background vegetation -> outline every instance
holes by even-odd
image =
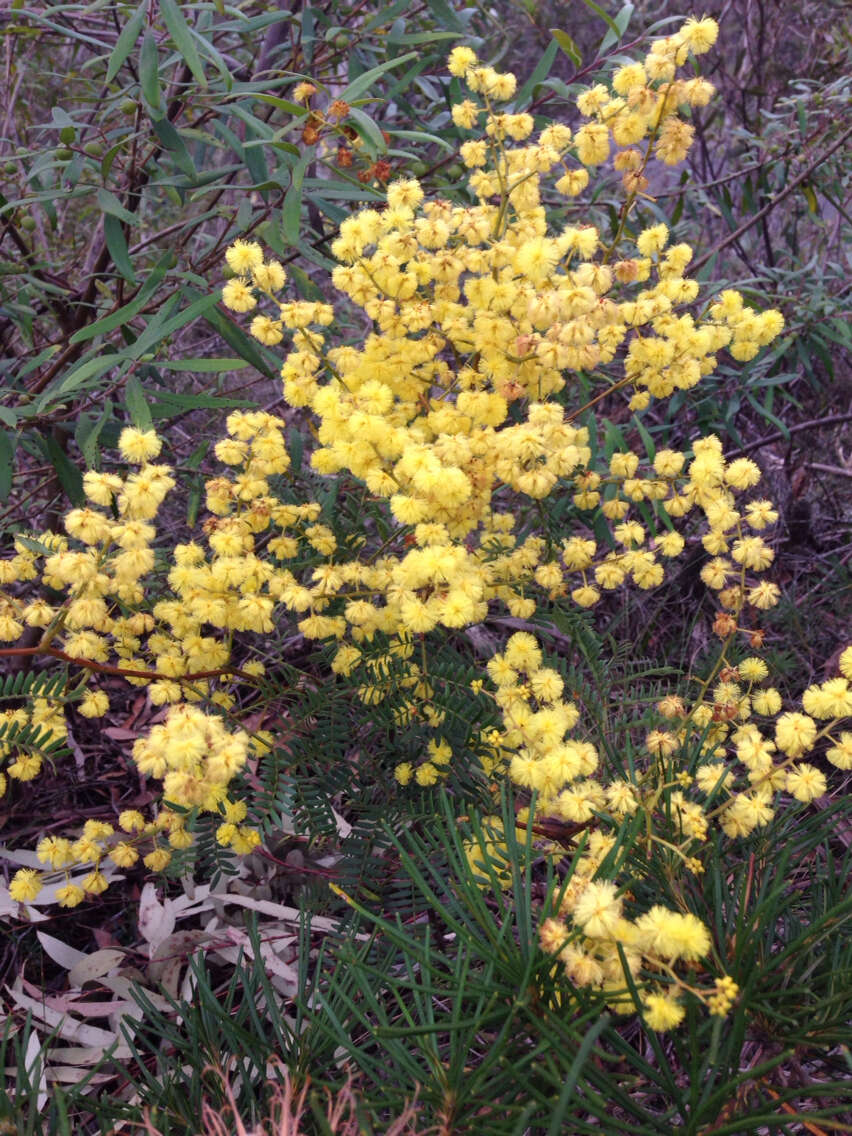
[[[850,1130],[848,880],[852,826],[843,792],[745,842],[737,866],[721,848],[688,902],[730,945],[729,971],[745,993],[729,1021],[696,1020],[668,1040],[608,1018],[598,997],[566,1017],[553,963],[536,948],[537,909],[556,883],[510,834],[504,850],[513,885],[487,898],[470,876],[464,842],[485,840],[482,817],[439,792],[397,793],[390,773],[405,743],[384,707],[354,739],[346,702],[328,691],[300,636],[282,626],[265,646],[272,674],[263,723],[281,738],[263,788],[276,818],[264,850],[236,866],[215,855],[163,895],[140,874],[99,902],[24,926],[2,906],[5,1027],[1,1064],[10,1073],[0,1112],[10,1131],[215,1133],[231,1107],[247,1126],[281,1132],[301,1093],[303,1131],[740,1133]],[[14,3],[1,12],[4,93],[0,144],[0,525],[8,535],[51,526],[81,496],[85,468],[110,469],[121,426],[156,424],[188,492],[169,522],[172,538],[194,524],[225,411],[238,406],[280,411],[279,353],[252,340],[212,294],[228,244],[250,235],[278,254],[301,296],[318,299],[338,223],[361,203],[380,201],[388,178],[413,173],[430,193],[465,200],[444,57],[459,39],[520,77],[536,122],[574,121],[577,87],[686,13],[667,3],[608,4],[306,3]],[[828,674],[850,616],[850,241],[849,10],[827,0],[794,7],[739,0],[707,6],[724,31],[704,70],[720,94],[695,120],[698,141],[685,168],[652,186],[636,224],[668,219],[697,251],[696,276],[784,310],[786,334],[749,364],[734,364],[642,419],[653,445],[683,447],[698,433],[718,432],[728,453],[757,459],[781,515],[776,542],[783,601],[770,615],[769,658],[790,695]],[[554,616],[548,645],[613,752],[630,748],[637,718],[608,708],[649,705],[707,650],[697,563],[686,563],[676,589],[610,602],[600,618]],[[112,808],[129,781],[128,744],[152,719],[145,698],[115,681],[110,718],[96,725],[72,714],[70,739],[33,799],[3,799],[4,855],[14,867],[48,816],[57,829]],[[434,664],[463,745],[466,683],[512,622],[495,619],[479,635],[450,638]],[[301,459],[311,445],[308,424],[290,410],[295,473],[344,534],[360,503],[344,483],[330,489]],[[640,425],[616,396],[585,416],[602,453],[638,441]],[[322,121],[292,94],[302,78],[352,106],[345,118]],[[608,233],[618,223],[615,184],[601,181],[587,219]],[[40,675],[9,664],[0,693],[8,706]],[[506,833],[515,803],[503,800]]]

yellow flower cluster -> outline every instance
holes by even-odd
[[[521,631],[487,664],[503,728],[477,731],[487,777],[507,776],[537,803],[518,823],[546,821],[589,828],[556,917],[542,924],[542,946],[559,958],[572,983],[601,988],[615,1010],[630,1010],[619,947],[642,985],[645,1020],[656,1030],[678,1025],[687,989],[724,1015],[738,994],[724,975],[707,991],[690,988],[674,966],[695,968],[710,952],[710,933],[689,911],[633,911],[625,882],[597,878],[626,817],[644,814],[647,836],[692,873],[712,822],[739,837],[770,820],[779,791],[805,803],[826,791],[824,774],[804,759],[822,738],[835,767],[852,768],[852,736],[835,728],[850,709],[851,648],[841,659],[841,675],[805,692],[802,713],[784,713],[762,659],[729,660],[746,609],[769,609],[780,597],[776,585],[758,578],[773,562],[773,550],[762,534],[778,518],[772,503],[753,494],[761,473],[750,459],[725,460],[718,437],[696,439],[689,452],[615,453],[604,467],[594,460],[587,429],[572,424],[585,407],[567,408],[573,377],[618,372],[600,394],[624,391],[634,412],[711,374],[721,350],[746,361],[782,331],[781,314],[755,311],[732,289],[701,305],[698,283],[686,275],[693,252],[660,224],[634,232],[628,224],[650,160],[682,161],[694,131],[679,109],[706,105],[713,87],[677,70],[716,41],[716,24],[694,19],[578,98],[579,129],[553,123],[537,134],[532,115],[497,109],[516,95],[516,78],[480,64],[471,48],[454,48],[448,66],[470,92],[452,111],[454,124],[473,135],[461,144],[473,205],[428,200],[413,178],[389,185],[385,209],[364,209],[344,221],[334,245],[333,285],[373,328],[357,346],[332,339],[333,304],[283,298],[287,273],[253,241],[237,241],[227,250],[223,304],[251,317],[250,332],[266,346],[289,343],[281,374],[287,404],[310,412],[317,427],[310,462],[317,475],[353,477],[380,526],[337,538],[317,502],[294,503],[279,485],[290,469],[284,418],[263,412],[234,412],[214,452],[225,471],[207,482],[204,535],[169,550],[165,567],[154,554],[155,518],[174,481],[155,432],[127,427],[118,444],[130,474],[88,472],[83,480],[88,503],[65,517],[66,535],[42,534],[0,564],[0,640],[15,643],[29,626],[42,629],[41,644],[96,665],[117,665],[167,713],[132,750],[139,771],[162,781],[166,805],[154,820],[123,812],[115,826],[91,820],[75,841],[45,837],[37,853],[50,872],[90,863],[84,880],[68,879],[58,898],[67,907],[106,887],[101,861],[128,868],[140,858],[154,871],[192,842],[186,815],[219,813],[218,842],[244,854],[260,839],[229,787],[264,743],[225,723],[237,702],[228,680],[235,635],[244,646],[291,619],[307,639],[333,643],[331,669],[369,707],[387,699],[400,726],[416,722],[435,732],[418,757],[396,766],[397,783],[429,787],[448,777],[454,757],[423,637],[480,623],[494,604],[528,620],[542,598],[589,607],[626,582],[652,590],[688,543],[708,554],[700,577],[718,598],[722,659],[690,708],[677,696],[663,700],[630,778],[610,776],[592,742],[574,735],[581,717],[533,636]],[[609,245],[591,224],[550,225],[542,190],[574,197],[589,183],[589,170],[612,158],[627,194],[618,231]],[[555,493],[569,496],[576,520],[558,539],[530,532],[529,516]],[[502,884],[505,835],[491,820],[484,840],[466,848],[472,873],[490,864]],[[37,704],[23,716],[60,738],[64,724],[56,707]],[[12,881],[13,899],[37,895],[43,874],[24,868]],[[109,709],[103,690],[84,692],[79,712],[95,718]],[[40,580],[62,600],[29,599],[10,585]],[[36,776],[35,759],[7,751],[9,776]],[[250,684],[265,668],[248,661],[236,677]]]
[[[653,837],[662,833],[693,867],[695,847],[706,839],[709,821],[716,818],[728,837],[743,837],[772,819],[774,797],[782,790],[803,804],[826,794],[826,776],[813,764],[799,760],[812,752],[818,740],[828,740],[827,759],[839,769],[852,769],[852,734],[837,729],[852,713],[852,645],[840,658],[841,675],[809,688],[802,698],[806,712],[779,712],[783,703],[775,687],[758,685],[769,673],[763,660],[748,657],[738,666],[726,666],[722,655],[720,681],[697,700],[689,711],[679,697],[663,699],[656,707],[668,728],[651,730],[645,737],[645,760],[636,763],[631,781],[613,780],[605,785],[594,776],[601,762],[593,744],[564,737],[580,720],[575,704],[562,700],[563,680],[557,671],[543,665],[541,649],[532,635],[522,632],[511,636],[504,652],[494,655],[486,666],[505,725],[495,743],[503,754],[510,779],[521,788],[537,794],[536,814],[578,824],[606,816],[613,827],[639,810],[653,820]],[[774,719],[771,737],[750,719],[754,716]],[[695,763],[695,775],[682,767],[687,759]]]
[[[713,1014],[726,1015],[737,995],[736,985],[724,975],[710,993],[694,989],[670,969],[679,958],[692,963],[708,954],[710,934],[696,916],[669,911],[658,905],[633,921],[624,918],[622,897],[615,882],[593,879],[613,846],[624,818],[641,813],[648,839],[669,850],[689,872],[703,870],[697,854],[714,819],[729,838],[743,837],[772,819],[779,792],[805,804],[827,793],[826,777],[818,767],[802,760],[821,739],[829,743],[826,756],[837,768],[852,769],[852,734],[836,728],[852,715],[852,645],[839,656],[840,675],[808,689],[803,697],[804,712],[779,713],[782,699],[774,688],[759,685],[769,674],[761,658],[747,658],[736,667],[719,664],[720,682],[699,697],[689,713],[681,699],[673,696],[658,703],[658,711],[670,729],[653,729],[645,738],[645,760],[634,758],[630,779],[593,777],[602,764],[592,743],[564,737],[580,721],[576,706],[562,699],[563,681],[558,672],[544,665],[541,649],[532,634],[516,633],[487,666],[505,726],[496,744],[503,753],[512,782],[536,794],[535,817],[524,811],[523,820],[550,818],[583,826],[594,825],[561,902],[560,919],[549,918],[541,925],[541,947],[558,956],[573,984],[594,986],[614,995],[610,1008],[631,1008],[619,962],[619,946],[634,976],[652,974],[656,968],[703,1000]],[[675,991],[645,989],[643,1004],[647,1024],[658,1030],[676,1027],[686,1012]],[[749,720],[753,715],[775,718],[772,738]],[[562,845],[544,845],[544,850],[563,857]]]
[[[41,772],[45,752],[64,740],[68,735],[63,702],[42,697],[34,697],[30,706],[0,711],[0,760],[5,766],[0,772],[0,798],[6,791],[9,778],[21,782],[31,781]]]
[[[185,828],[185,816],[163,808],[153,822],[146,822],[142,814],[135,810],[124,810],[118,816],[118,826],[94,819],[86,821],[79,836],[74,840],[64,837],[48,836],[39,841],[36,850],[37,857],[45,866],[44,870],[20,869],[11,880],[9,889],[12,900],[27,902],[37,898],[47,880],[64,877],[65,883],[56,890],[56,900],[61,907],[70,908],[77,906],[87,897],[101,894],[108,888],[108,880],[100,865],[108,858],[117,868],[130,868],[140,860],[151,871],[162,871],[171,861],[173,849],[185,849],[192,845],[193,837]],[[91,869],[83,876],[70,874],[82,866]],[[139,848],[147,848],[148,852],[143,855]]]
[[[133,756],[141,772],[162,780],[165,799],[182,809],[217,812],[225,816],[216,839],[241,854],[258,844],[257,832],[240,823],[246,817],[246,804],[228,799],[226,787],[247,762],[250,741],[244,732],[227,733],[221,719],[184,702],[208,701],[228,708],[233,696],[215,684],[215,674],[230,661],[229,634],[236,630],[269,630],[273,600],[259,595],[260,584],[270,575],[266,565],[249,557],[253,535],[271,523],[259,494],[269,477],[285,471],[289,463],[278,420],[259,413],[230,416],[230,437],[216,447],[221,461],[240,464],[241,474],[233,481],[208,485],[210,512],[229,512],[232,500],[253,502],[240,520],[207,525],[212,561],[201,568],[205,553],[196,545],[177,546],[168,580],[174,595],[157,600],[147,613],[149,581],[162,593],[162,579],[154,570],[155,517],[174,480],[168,466],[150,464],[162,448],[156,433],[127,427],[118,439],[123,460],[140,468],[124,476],[88,471],[83,485],[90,504],[70,511],[65,518],[66,537],[44,532],[35,540],[16,543],[16,556],[1,563],[4,584],[39,579],[53,591],[66,594],[63,602],[24,598],[10,591],[3,594],[0,639],[14,643],[28,627],[41,629],[41,646],[61,649],[69,657],[98,665],[118,663],[130,683],[147,686],[152,703],[174,703],[165,722],[135,744]],[[67,735],[62,703],[36,699],[30,708],[3,712],[0,757],[7,759],[0,787],[5,792],[8,777],[27,781],[39,774],[43,758],[36,748],[15,746],[15,734],[37,727],[42,746]],[[61,845],[69,854],[59,866],[92,863],[94,887],[69,883],[58,898],[68,907],[107,885],[97,865],[105,855],[124,868],[140,858],[133,844],[112,842],[113,828],[107,824],[96,834],[90,821],[82,839]],[[152,833],[167,831],[171,848],[186,848],[193,842],[182,815],[166,808],[151,822],[138,822],[139,840],[148,841]],[[87,689],[77,707],[85,717],[105,715],[110,703],[104,690]],[[151,870],[163,870],[172,854],[156,843],[143,860]],[[15,895],[25,889],[29,898],[42,877],[29,871],[15,876]],[[262,674],[262,665],[249,663],[246,674]],[[226,634],[218,638],[205,632],[207,624]],[[210,672],[213,678],[183,678],[196,672]],[[306,515],[316,517],[319,507],[309,506]]]
[[[736,984],[726,975],[705,993],[679,976],[675,968],[678,963],[693,967],[711,952],[710,932],[694,914],[671,911],[658,904],[632,919],[625,914],[625,898],[613,881],[591,879],[616,839],[593,832],[584,854],[576,858],[574,873],[562,893],[559,916],[543,920],[538,937],[543,950],[559,959],[569,980],[576,986],[600,989],[606,997],[609,1008],[617,1013],[631,1013],[635,1005],[625,979],[625,965],[636,984],[654,982],[654,975],[672,982],[671,986],[646,985],[642,992],[642,1005],[646,1023],[655,1030],[666,1030],[678,1025],[687,1011],[678,996],[679,990],[698,996],[716,1013],[725,1014],[736,997]],[[726,1003],[720,991],[729,995]]]
[[[186,703],[170,707],[165,722],[154,727],[147,736],[134,743],[133,758],[141,774],[162,780],[164,800],[179,807],[180,811],[165,806],[151,822],[136,810],[123,810],[118,817],[118,830],[111,824],[89,819],[76,841],[61,837],[44,837],[37,846],[37,856],[47,866],[44,872],[22,868],[14,876],[10,886],[11,898],[25,902],[36,898],[49,873],[64,872],[67,883],[56,892],[60,906],[74,907],[88,894],[97,895],[107,888],[107,880],[99,865],[106,857],[119,868],[129,868],[141,860],[151,871],[161,871],[170,863],[173,850],[191,848],[194,836],[185,828],[189,811],[217,813],[223,818],[215,833],[218,843],[244,855],[260,844],[260,833],[242,823],[247,815],[246,803],[230,799],[226,788],[250,757],[249,735],[242,731],[232,734],[225,729],[221,718],[213,717]],[[79,881],[71,879],[70,870],[88,864],[92,871]],[[149,848],[143,857],[139,847]]]
[[[720,349],[755,350],[778,334],[784,322],[778,312],[754,313],[735,292],[726,292],[699,317],[684,309],[697,298],[698,284],[683,277],[692,253],[686,245],[672,245],[665,224],[638,233],[635,255],[625,257],[591,226],[568,226],[551,236],[540,194],[542,178],[559,167],[561,192],[578,171],[566,165],[572,157],[586,165],[611,136],[621,147],[628,119],[648,145],[637,170],[655,155],[673,161],[676,140],[692,130],[678,116],[678,107],[705,103],[711,89],[703,80],[673,76],[689,55],[712,46],[714,23],[689,21],[677,35],[655,43],[646,61],[616,71],[612,89],[594,87],[579,98],[580,112],[592,119],[573,139],[570,129],[554,123],[532,141],[532,116],[497,113],[493,103],[512,98],[516,80],[480,65],[470,48],[455,48],[449,59],[450,73],[463,77],[472,94],[454,109],[456,124],[483,134],[461,148],[478,204],[467,207],[425,199],[417,180],[391,183],[385,210],[365,209],[344,221],[332,249],[340,263],[332,282],[376,327],[361,346],[326,346],[326,331],[335,316],[331,304],[275,300],[276,313],[253,318],[252,331],[264,344],[276,343],[289,331],[293,345],[281,370],[288,404],[312,409],[319,421],[311,465],[321,474],[349,473],[361,481],[377,503],[385,502],[398,531],[381,558],[334,564],[311,588],[295,583],[278,593],[307,637],[347,639],[337,659],[338,673],[348,674],[363,662],[361,647],[381,632],[394,655],[406,657],[410,635],[476,623],[495,599],[516,616],[529,617],[541,592],[588,606],[629,578],[644,589],[658,586],[664,578],[664,560],[680,553],[685,541],[672,522],[697,508],[711,530],[702,539],[717,558],[715,579],[722,579],[723,553],[750,573],[766,568],[772,552],[742,525],[763,528],[773,517],[770,504],[757,502],[737,511],[732,492],[751,488],[758,470],[747,460],[725,464],[717,438],[701,440],[687,469],[684,455],[663,450],[641,474],[639,454],[617,454],[607,475],[593,470],[587,430],[574,427],[554,395],[566,388],[566,376],[623,358],[624,378],[614,385],[632,390],[634,409],[693,385],[713,370]],[[515,504],[547,498],[557,487],[570,489],[578,509],[601,512],[612,524],[610,542],[601,549],[587,536],[567,537],[561,562],[538,537],[517,540]],[[239,242],[227,252],[232,278],[223,289],[223,303],[239,311],[255,308],[259,292],[271,300],[285,274],[255,243]],[[391,685],[372,674],[362,686],[365,702],[387,695]],[[720,585],[721,600],[732,605],[745,576]],[[773,586],[752,584],[754,602],[770,605]],[[630,514],[639,507],[660,522],[653,530]],[[413,662],[408,676],[414,686],[425,677]]]

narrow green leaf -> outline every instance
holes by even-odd
[[[153,423],[149,405],[139,379],[132,375],[125,385],[124,400],[133,425],[139,429],[146,431],[152,429]]]
[[[324,297],[322,292],[301,267],[293,263],[288,266],[288,272],[295,285],[297,290],[302,298],[314,302],[323,302]]]
[[[69,459],[57,441],[53,436],[48,436],[45,440],[47,455],[56,472],[58,480],[70,501],[76,506],[82,506],[85,502],[82,476],[78,468]]]
[[[609,1015],[603,1014],[589,1029],[586,1033],[564,1081],[558,1102],[552,1115],[550,1124],[548,1128],[547,1136],[557,1136],[565,1130],[563,1126],[568,1109],[571,1104],[576,1085],[592,1049],[598,1037],[609,1024]]]
[[[254,367],[270,379],[277,379],[276,375],[260,351],[256,342],[231,320],[218,310],[214,309],[205,313],[204,318],[222,337],[229,346],[235,351],[250,365]]]
[[[13,409],[6,407],[0,406],[0,420],[10,427],[15,429],[18,419],[18,415]]]
[[[132,353],[134,359],[158,347],[169,336],[200,315],[204,314],[218,302],[216,292],[201,297],[173,316],[164,320],[161,312],[154,316],[133,344]],[[179,301],[180,297],[174,297]]]
[[[550,72],[559,50],[559,46],[554,38],[547,47],[537,65],[518,91],[514,101],[515,107],[522,107],[528,102],[536,87],[546,79]]]
[[[73,344],[86,341],[99,335],[103,335],[126,324],[143,308],[162,280],[171,262],[171,254],[167,253],[157,264],[146,279],[136,298],[113,313],[81,329],[72,336],[69,342]]]
[[[89,469],[97,469],[99,450],[98,441],[103,428],[112,416],[112,401],[107,399],[100,416],[96,419],[86,416],[82,417],[75,432],[75,440]]]
[[[140,84],[143,95],[150,108],[156,111],[160,109],[160,93],[158,63],[158,52],[156,40],[152,31],[148,28],[144,35],[139,55],[139,66]]]
[[[129,256],[127,244],[121,222],[118,218],[112,215],[105,215],[104,220],[104,235],[108,250],[116,267],[123,277],[131,283],[136,284],[136,279],[132,263]]]
[[[636,429],[646,448],[649,459],[653,461],[656,453],[656,447],[650,434],[641,421],[638,416],[634,416],[633,420],[633,424]]]
[[[307,68],[311,68],[313,64],[314,46],[316,37],[314,15],[310,4],[305,4],[302,11],[300,44]]]
[[[105,80],[108,84],[114,79],[136,42],[143,25],[147,5],[143,2],[121,30],[109,59]]]
[[[291,466],[293,473],[298,475],[301,471],[304,451],[304,438],[301,432],[297,430],[292,430],[289,435],[289,450],[291,462]]]
[[[582,0],[585,6],[605,22],[611,32],[620,38],[619,30],[616,24],[606,11],[593,0]]]
[[[551,28],[550,32],[556,43],[574,64],[578,69],[582,64],[582,57],[572,37],[560,29],[555,28]]]
[[[245,399],[237,399],[201,394],[188,394],[161,390],[152,393],[152,409],[157,417],[169,417],[189,411],[200,409],[244,408],[256,407],[258,403]]]
[[[51,119],[59,128],[68,127],[75,127],[74,121],[65,109],[59,106],[55,106],[51,108]]]
[[[445,0],[427,0],[429,9],[436,18],[438,26],[446,28],[460,35],[465,33],[465,29],[457,14]]]
[[[751,392],[747,392],[747,399],[761,417],[770,422],[780,432],[789,439],[789,427],[766,407],[757,402]]]
[[[308,112],[307,107],[286,100],[266,93],[259,93],[254,96],[256,100],[275,107],[294,117],[304,117]]]
[[[439,136],[425,131],[398,129],[388,130],[389,134],[393,137],[420,143],[422,145],[432,144],[438,147],[448,154],[455,153],[455,147]]]
[[[105,182],[109,176],[112,166],[116,157],[125,147],[125,139],[121,138],[119,142],[114,145],[107,150],[102,158],[100,168],[102,178]]]
[[[396,44],[407,45],[416,45],[424,43],[434,44],[443,40],[458,39],[458,32],[450,31],[442,31],[430,30],[430,31],[419,33],[402,33],[395,35],[392,39],[388,36],[388,41]],[[397,22],[402,24],[402,20]]]
[[[174,155],[174,159],[179,168],[190,178],[194,179],[196,172],[194,165],[185,144],[178,131],[168,119],[164,118],[152,119],[152,126],[155,133],[163,145]]]
[[[202,358],[187,358],[157,363],[159,367],[165,370],[186,371],[196,373],[218,373],[244,369],[247,365],[244,359],[236,357],[212,358]]]
[[[387,152],[387,146],[381,129],[369,116],[359,109],[351,107],[347,121],[351,121],[366,145],[371,157],[376,153],[383,154]]]
[[[305,172],[312,155],[306,153],[293,168],[291,176],[291,183],[286,193],[282,210],[282,225],[284,238],[292,245],[297,245],[299,237],[303,184]]]
[[[6,500],[11,490],[13,474],[13,464],[15,447],[12,436],[6,431],[0,430],[0,501]]]
[[[418,53],[410,52],[385,62],[363,73],[350,83],[337,97],[346,102],[351,103],[358,98],[370,88],[376,79],[388,71],[415,58]]]
[[[86,360],[77,367],[64,379],[53,393],[57,395],[66,395],[77,389],[87,380],[93,377],[98,377],[122,361],[122,357],[114,353],[105,353]]]
[[[598,50],[601,55],[621,41],[628,26],[634,10],[634,4],[626,3],[614,18],[613,23],[614,27],[607,32]]]
[[[200,482],[196,479],[189,493],[187,500],[187,511],[186,516],[187,524],[191,529],[195,526],[197,519],[201,501],[202,489]]]
[[[194,77],[200,86],[206,88],[207,83],[202,63],[188,25],[179,5],[173,0],[159,0],[159,7],[165,23],[175,44]]]
[[[104,188],[99,188],[96,195],[98,204],[104,213],[116,217],[129,224],[136,225],[140,223],[137,215],[126,209],[112,192]]]

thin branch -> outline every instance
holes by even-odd
[[[838,466],[834,466],[820,463],[806,463],[806,468],[812,470],[826,473],[831,475],[844,477],[852,479],[852,470],[848,470]]]
[[[750,217],[732,233],[695,262],[691,267],[691,272],[696,273],[716,255],[729,245],[737,242],[742,235],[761,220],[812,175],[814,171],[838,150],[852,135],[852,127],[848,127],[829,148],[811,161],[802,172],[778,193],[761,209]]]
[[[826,416],[822,418],[811,420],[791,426],[786,432],[779,431],[750,443],[740,448],[730,451],[725,457],[729,458],[746,453],[777,441],[787,441],[790,435],[810,429],[822,427],[834,424],[852,421],[852,413]]]

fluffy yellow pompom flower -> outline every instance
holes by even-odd
[[[686,21],[679,34],[680,38],[690,49],[696,55],[708,52],[716,42],[719,31],[718,24],[712,18],[706,17],[700,20],[691,17]]]
[[[132,845],[122,841],[113,846],[109,853],[111,860],[119,867],[129,867],[136,863],[139,857],[139,853]]]
[[[283,338],[282,323],[262,315],[254,317],[250,326],[250,333],[263,344],[269,346],[277,345]]]
[[[143,463],[151,460],[159,455],[162,447],[162,442],[153,430],[144,431],[133,427],[126,427],[121,432],[118,442],[118,448],[121,455],[126,460],[133,463]]]
[[[168,865],[171,860],[171,853],[167,850],[163,848],[156,848],[151,852],[145,856],[143,862],[147,868],[153,871],[161,871]]]
[[[395,767],[394,774],[396,781],[403,787],[409,784],[413,775],[413,768],[412,764],[408,762],[404,762]]]
[[[50,865],[53,869],[63,867],[73,862],[74,858],[70,840],[58,837],[44,837],[37,845],[36,853],[40,861]]]
[[[478,59],[476,53],[470,48],[463,46],[459,46],[452,49],[448,58],[448,70],[452,75],[460,78],[464,76],[469,69],[477,65]]]
[[[668,227],[661,223],[648,229],[642,231],[637,238],[636,242],[638,250],[642,256],[650,257],[662,251],[668,241],[669,235]]]
[[[94,895],[102,894],[108,887],[108,882],[106,878],[99,869],[95,869],[84,877],[81,883],[82,888],[86,893]]]
[[[250,242],[238,240],[226,250],[226,262],[231,270],[240,275],[248,273],[261,267],[263,263],[263,255],[260,245],[255,242]]]
[[[591,938],[609,938],[618,926],[621,917],[622,901],[616,894],[617,888],[614,883],[607,881],[595,881],[588,884],[579,899],[572,913],[573,921],[583,929],[584,934]]]
[[[277,261],[272,261],[252,268],[252,278],[255,285],[265,291],[270,292],[276,292],[283,288],[287,278],[283,266]]]
[[[249,311],[256,307],[257,301],[250,286],[241,280],[231,280],[225,284],[222,290],[222,301],[225,306],[232,310],[240,313]]]
[[[103,716],[109,708],[109,699],[105,691],[100,690],[96,691],[87,691],[84,696],[78,708],[82,716],[91,718]]]
[[[803,803],[808,803],[820,797],[824,796],[827,790],[827,783],[824,774],[814,766],[807,763],[801,763],[792,767],[787,773],[786,786],[787,790],[794,798]]]
[[[518,632],[510,637],[503,656],[507,664],[512,667],[524,670],[530,673],[539,670],[542,664],[542,657],[541,650],[533,635],[526,632]]]
[[[42,875],[38,870],[23,868],[16,872],[9,885],[9,892],[11,899],[17,902],[28,902],[35,899],[41,891],[42,885]]]
[[[71,883],[59,888],[56,893],[57,901],[62,908],[72,908],[78,906],[84,899],[86,894],[81,886]]]
[[[141,812],[134,810],[124,810],[119,814],[118,821],[119,827],[125,832],[129,833],[136,832],[141,832],[145,825],[145,819]]]
[[[647,994],[643,999],[644,1022],[652,1029],[659,1032],[675,1028],[683,1019],[685,1015],[685,1008],[674,996],[658,993]]]
[[[681,914],[657,905],[637,920],[636,925],[647,951],[670,962],[680,959],[695,961],[706,955],[710,948],[710,937],[706,927],[698,918],[690,913]]]
[[[836,767],[845,771],[852,769],[852,732],[845,731],[841,733],[839,740],[827,750],[826,757]]]
[[[775,741],[779,749],[791,757],[796,758],[810,750],[816,737],[817,731],[816,723],[808,716],[800,713],[790,712],[782,715],[776,720]]]

